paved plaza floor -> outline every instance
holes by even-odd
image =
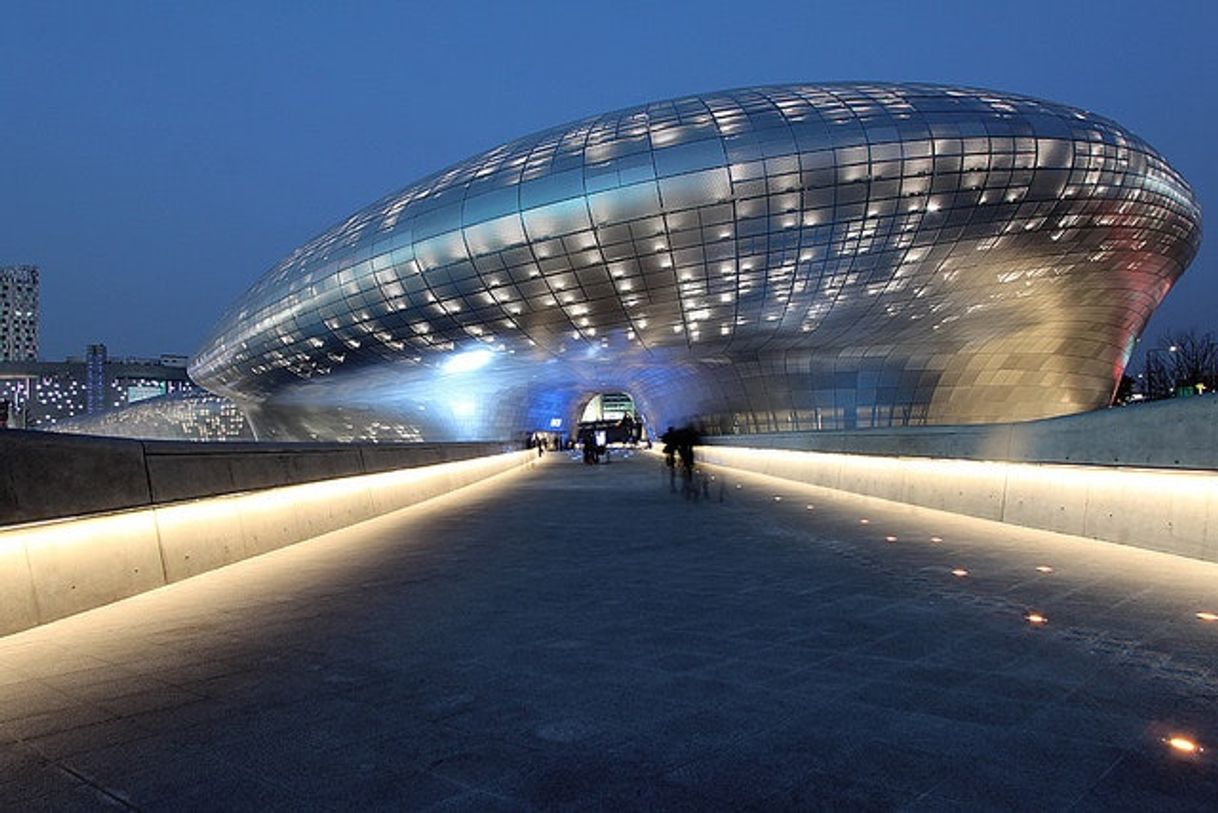
[[[697,502],[672,493],[657,458],[641,454],[594,468],[552,453],[543,463],[407,510],[60,622],[0,639],[0,809],[95,809],[109,806],[156,810],[351,808],[438,809],[1029,809],[1212,809],[1218,802],[1218,625],[1196,614],[1218,611],[1218,565],[904,507],[722,470]]]

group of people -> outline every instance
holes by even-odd
[[[583,453],[583,463],[591,465],[601,464],[603,458],[605,463],[609,462],[609,455],[608,440],[604,431],[598,431],[592,428],[583,428],[579,435],[579,440]]]

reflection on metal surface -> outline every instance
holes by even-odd
[[[197,389],[146,399],[124,407],[95,415],[81,416],[60,421],[55,427],[56,431],[68,433],[147,439],[188,440],[214,442],[254,440],[253,432],[238,408],[228,399]]]
[[[657,427],[693,419],[709,432],[753,432],[1016,420],[1068,413],[1106,404],[1142,326],[1198,250],[1201,216],[1189,186],[1150,146],[1108,119],[1073,108],[1007,93],[939,86],[868,84],[766,86],[680,98],[601,115],[519,139],[447,168],[350,216],[270,269],[226,314],[191,366],[196,381],[241,403],[261,437],[475,439],[500,437],[566,420],[595,392],[628,392]]]

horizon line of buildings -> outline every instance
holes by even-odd
[[[165,352],[156,357],[110,356],[104,343],[87,344],[83,356],[68,355],[61,361],[41,360],[39,352],[39,267],[27,264],[0,267],[0,428],[78,431],[134,436],[147,427],[147,410],[142,410],[140,420],[100,418],[155,398],[172,398],[173,434],[203,440],[253,437],[237,407],[227,400],[211,394],[191,380],[187,372],[188,355]]]

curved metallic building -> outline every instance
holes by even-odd
[[[1113,122],[1080,110],[1013,94],[953,87],[864,83],[759,87],[686,97],[597,116],[516,140],[445,169],[363,209],[298,249],[267,273],[226,314],[191,366],[197,382],[240,403],[261,438],[501,439],[523,430],[568,426],[596,392],[629,392],[654,426],[697,420],[710,432],[750,432],[1024,420],[1105,406],[1149,316],[1197,252],[1201,214],[1189,186],[1150,146]]]

